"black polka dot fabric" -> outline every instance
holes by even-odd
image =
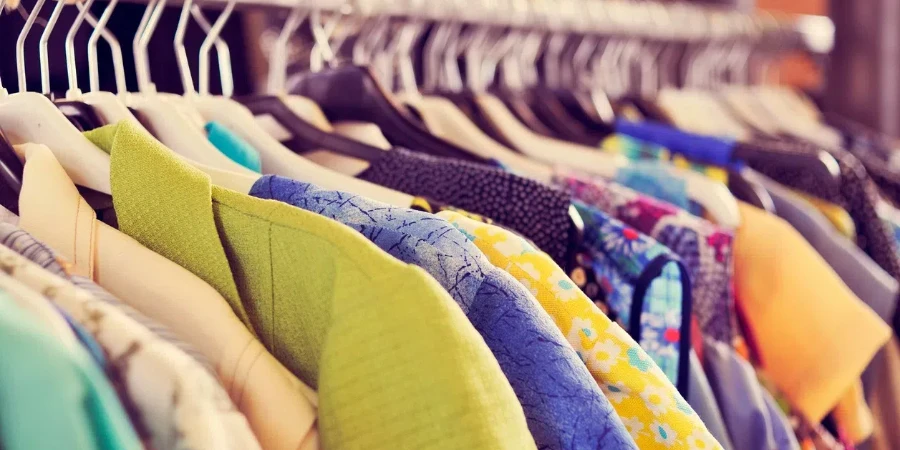
[[[570,221],[569,210],[571,200],[568,194],[530,179],[524,178],[497,168],[451,159],[419,154],[403,149],[395,149],[387,152],[360,175],[361,179],[412,195],[424,197],[484,216],[526,237],[551,256],[561,267],[565,267],[569,240]]]
[[[840,205],[850,214],[856,224],[857,236],[857,245],[888,273],[896,279],[900,279],[900,261],[897,254],[897,243],[893,234],[886,223],[880,219],[877,213],[877,206],[880,199],[878,189],[864,166],[858,158],[843,149],[827,149],[835,158],[840,166],[841,176],[840,183],[834,188],[808,171],[780,168],[777,163],[772,161],[755,162],[750,164],[753,168],[781,183]],[[740,146],[763,146],[768,149],[776,148],[781,151],[815,153],[821,148],[814,145],[801,142],[790,143],[758,140],[754,142],[738,144]]]

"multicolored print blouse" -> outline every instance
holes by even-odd
[[[639,194],[623,186],[559,169],[554,178],[556,185],[568,191],[573,197],[618,219],[637,230],[652,237],[678,255],[690,275],[693,313],[697,319],[705,336],[721,341],[730,342],[738,336],[734,306],[734,294],[732,281],[734,270],[732,257],[733,235],[700,218],[673,206]]]
[[[474,221],[452,211],[444,211],[436,214],[448,221],[474,242],[495,266],[508,272],[532,292],[542,307],[546,310],[574,348],[608,398],[639,448],[668,449],[722,449],[701,420],[657,365],[623,329],[613,322],[573,283],[562,269],[547,255],[537,250],[515,234],[498,227]]]
[[[594,208],[576,201],[575,205],[585,224],[585,245],[592,254],[595,273],[605,291],[609,305],[619,316],[629,333],[653,359],[670,380],[683,392],[684,386],[687,382],[688,352],[680,349],[688,349],[690,345],[690,283],[687,271],[674,253],[648,236]]]

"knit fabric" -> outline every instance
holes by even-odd
[[[324,448],[359,449],[536,449],[517,398],[487,346],[448,294],[426,272],[395,260],[351,228],[309,212],[278,202],[258,199],[211,185],[209,178],[170,155],[169,150],[125,122],[86,134],[95,144],[111,153],[111,185],[121,230],[154,251],[182,265],[218,289],[247,326],[253,330],[271,352],[304,381],[319,388],[319,427]]]
[[[655,363],[623,329],[611,321],[580,290],[575,287],[563,271],[545,254],[534,249],[523,239],[501,228],[477,222],[455,213],[447,211],[437,214],[459,229],[480,248],[494,265],[508,272],[530,290],[573,346],[611,402],[639,448],[706,449],[722,449],[700,419]]]
[[[565,267],[571,220],[569,215],[570,199],[565,193],[536,181],[521,177],[500,169],[447,158],[442,158],[419,154],[403,149],[393,149],[379,158],[365,171],[358,176],[362,179],[409,194],[445,203],[488,218],[526,237],[551,256],[557,264]]]
[[[427,213],[392,206],[340,191],[325,190],[309,184],[276,176],[264,176],[253,187],[249,194],[258,198],[278,200],[336,220],[355,229],[381,248],[401,261],[421,267],[429,273],[452,295],[493,352],[519,399],[538,447],[550,449],[617,448],[618,443],[631,440],[616,434],[623,429],[611,406],[573,350],[552,321],[528,291],[508,274],[491,265],[478,248],[446,221]]]

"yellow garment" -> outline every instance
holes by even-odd
[[[872,450],[893,450],[900,449],[900,385],[896,384],[900,376],[900,342],[895,335],[882,351],[881,363],[877,366],[868,398],[874,417],[874,432],[870,442]]]
[[[823,259],[792,227],[781,219],[744,203],[738,203],[743,224],[736,230],[734,244],[736,297],[748,329],[748,335],[757,351],[763,369],[775,384],[810,422],[818,423],[853,386],[876,352],[890,338],[890,329],[876,314],[857,298]]]
[[[472,240],[496,267],[508,272],[528,288],[574,347],[632,435],[639,448],[700,449],[722,448],[663,373],[633,339],[620,327],[603,314],[595,304],[571,282],[563,270],[556,265],[549,256],[536,250],[522,238],[499,227],[478,222],[451,211],[442,211],[436,215],[450,222]]]
[[[835,229],[845,237],[855,242],[856,240],[856,228],[855,223],[849,213],[840,206],[799,191],[793,190],[791,191],[798,195],[819,211],[831,222]]]

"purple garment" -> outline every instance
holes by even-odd
[[[357,230],[378,246],[399,260],[424,268],[450,293],[485,340],[495,356],[522,404],[530,430],[540,449],[584,449],[589,448],[632,449],[636,446],[622,423],[582,362],[548,315],[526,289],[508,274],[491,265],[483,254],[460,232],[444,220],[423,212],[395,207],[343,192],[326,190],[302,182],[275,176],[264,176],[249,191],[254,197],[281,201],[336,220]]]

